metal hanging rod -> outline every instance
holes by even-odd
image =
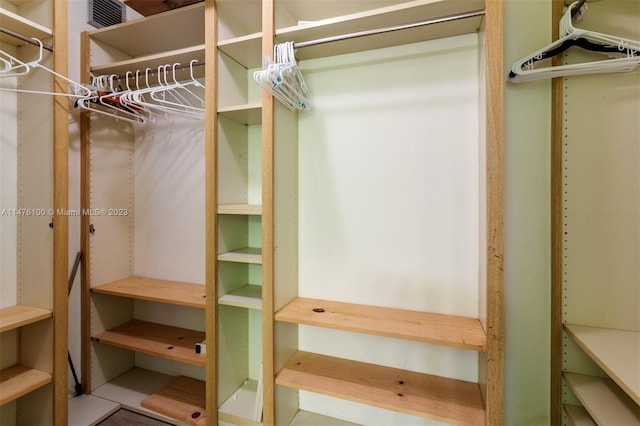
[[[37,42],[33,39],[3,27],[0,27],[0,32],[21,40],[29,44],[35,45],[36,46],[40,46],[38,42]],[[50,52],[53,52],[53,47],[49,46],[50,45],[43,44],[42,47]]]
[[[301,48],[350,39],[373,35],[409,29],[440,23],[480,16],[485,14],[485,10],[477,10],[465,13],[446,16],[413,23],[368,30],[341,35],[333,36],[315,40],[294,43],[294,48]]]

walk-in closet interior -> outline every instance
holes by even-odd
[[[1,260],[0,265],[0,419],[2,424],[65,424],[67,392],[67,225],[68,97],[68,83],[61,77],[67,74],[67,52],[66,37],[67,19],[65,2],[47,0],[27,2],[9,0],[0,3],[0,65],[3,69],[0,73],[0,170],[1,174],[0,207],[2,213],[0,221]]]

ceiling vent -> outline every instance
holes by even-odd
[[[124,4],[116,0],[88,0],[87,23],[97,28],[106,27],[124,22],[125,18],[125,8]]]

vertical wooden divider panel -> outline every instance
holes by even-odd
[[[64,214],[69,208],[68,195],[69,178],[68,180],[68,98],[53,96],[53,112],[54,116],[53,141],[53,208],[55,212],[53,219],[54,232],[53,245],[53,276],[54,346],[53,350],[54,366],[54,383],[53,420],[56,425],[67,424],[68,376],[67,358],[68,340],[68,215]],[[54,0],[52,6],[54,37],[53,41],[54,55],[54,70],[59,74],[68,75],[68,55],[67,2],[63,0]],[[67,82],[58,77],[54,77],[54,93],[67,93]]]
[[[205,189],[206,229],[205,256],[206,270],[206,344],[207,348],[205,373],[206,383],[205,397],[207,420],[212,424],[217,424],[218,409],[217,360],[218,345],[217,332],[218,317],[217,304],[217,229],[218,225],[217,212],[217,133],[218,129],[217,110],[217,98],[218,94],[217,77],[217,6],[215,0],[205,0],[205,106],[206,110],[205,121]]]

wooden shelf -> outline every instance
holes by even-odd
[[[640,425],[640,407],[610,379],[572,373],[564,373],[564,378],[571,389],[597,424],[602,425]]]
[[[260,124],[262,120],[262,112],[261,103],[251,104],[235,106],[222,107],[218,109],[218,114],[226,117],[246,125],[251,125]]]
[[[256,400],[258,381],[249,379],[228,398],[218,409],[218,416],[220,421],[241,425],[250,426],[258,426],[262,423],[257,422],[250,418],[250,414],[254,412]]]
[[[20,305],[17,305],[0,309],[0,332],[2,332],[17,328],[52,317],[52,310]]]
[[[219,204],[218,207],[218,214],[235,215],[262,215],[262,206],[258,204]]]
[[[227,40],[223,40],[218,43],[218,49],[225,54],[229,56],[248,69],[253,68],[258,68],[262,67],[262,33],[255,33],[249,35]]]
[[[146,398],[141,402],[141,406],[191,425],[206,426],[205,389],[205,382],[185,376],[181,376],[175,378],[165,386]]]
[[[596,424],[590,416],[587,411],[584,407],[572,405],[565,404],[563,407],[566,414],[570,421],[573,426],[596,426]]]
[[[359,362],[304,352],[297,352],[276,376],[276,384],[319,393],[396,411],[450,423],[465,425],[484,425],[485,417],[484,405],[478,384]]]
[[[586,353],[640,406],[640,332],[618,330],[584,326],[572,324],[565,324],[564,327],[567,332]]]
[[[36,38],[42,41],[52,37],[52,30],[25,18],[6,9],[0,8],[0,25],[9,30],[20,34],[30,38]],[[0,41],[14,46],[20,46],[25,44],[25,42],[9,35],[0,32]]]
[[[140,368],[133,368],[110,381],[100,386],[92,392],[94,396],[119,403],[124,408],[155,418],[165,421],[171,421],[168,417],[164,416],[154,411],[146,409],[141,405],[143,400],[171,382],[176,377],[165,374]]]
[[[289,425],[290,426],[307,426],[311,425],[334,426],[358,426],[358,424],[334,418],[311,412],[300,410],[295,416]]]
[[[133,320],[114,328],[97,334],[91,337],[94,341],[118,347],[178,361],[198,366],[205,366],[205,355],[195,354],[195,344],[205,340],[205,333],[197,331],[138,320]]]
[[[204,3],[200,3],[184,7],[163,13],[103,28],[90,32],[91,39],[112,47],[133,58],[137,58],[186,48],[187,47],[200,45],[204,43]],[[171,31],[176,28],[183,28],[183,31]]]
[[[259,310],[262,309],[262,287],[257,285],[246,285],[230,293],[219,297],[218,302],[219,304],[244,308],[255,309]]]
[[[110,74],[125,75],[127,71],[134,72],[139,69],[143,74],[146,68],[150,68],[155,72],[159,66],[177,64],[188,65],[193,59],[203,63],[205,49],[203,43],[190,47],[143,56],[121,61],[114,62],[106,64],[92,66],[91,71],[96,75],[105,75]],[[178,80],[184,80],[190,78],[189,68],[187,68],[176,72]],[[194,77],[198,78],[204,76],[204,66],[196,66],[194,69]],[[158,77],[154,74],[154,81]]]
[[[484,351],[486,344],[486,336],[478,319],[388,308],[304,298],[297,298],[276,313],[275,319],[279,321],[323,327],[436,344],[480,351]]]
[[[205,309],[205,286],[200,284],[194,284],[139,277],[129,277],[127,278],[93,287],[91,291],[96,293],[144,300]]]
[[[48,373],[34,369],[21,365],[14,365],[0,371],[0,405],[4,404],[17,399],[51,382],[52,382],[52,375]]]
[[[222,261],[243,263],[256,264],[262,264],[261,248],[243,248],[240,249],[224,253],[218,255],[218,260]]]

